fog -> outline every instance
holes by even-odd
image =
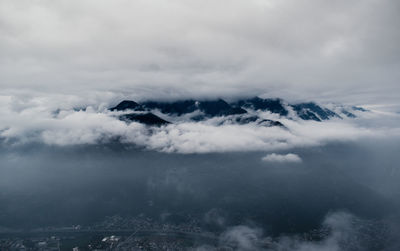
[[[0,0],[0,234],[79,225],[85,230],[113,218],[148,217],[162,223],[196,222],[204,231],[213,233],[214,247],[200,242],[194,249],[205,250],[227,246],[237,250],[266,250],[283,251],[400,250],[400,166],[400,127],[400,84],[400,0],[330,1],[304,0],[200,0],[113,0],[60,1]],[[277,121],[285,126],[265,126],[250,122],[245,124],[225,123],[225,117],[215,117],[198,122],[168,114],[158,116],[172,123],[156,127],[120,120],[127,111],[108,110],[125,99],[137,101],[206,100],[222,98],[229,102],[253,96],[283,99],[286,105],[301,102],[314,102],[333,111],[354,110],[354,118],[338,117],[322,122],[282,116],[266,111],[253,111],[260,119]]]
[[[322,226],[332,213],[347,214],[361,221],[368,221],[368,226],[379,229],[382,224],[391,231],[367,234],[367,239],[380,237],[378,245],[390,245],[386,242],[393,237],[399,222],[395,219],[399,213],[400,170],[398,165],[400,158],[396,149],[400,147],[398,138],[390,140],[361,140],[350,143],[333,143],[320,147],[292,149],[291,154],[299,155],[303,161],[263,161],[266,152],[187,154],[162,153],[140,149],[131,145],[113,144],[52,147],[42,144],[31,144],[16,146],[3,144],[0,153],[1,164],[0,171],[0,221],[2,229],[29,229],[48,226],[91,225],[113,215],[132,216],[143,214],[161,220],[165,215],[174,219],[192,214],[207,227],[221,232],[221,239],[233,241],[226,236],[232,227],[244,226],[250,229],[259,229],[261,237],[274,236],[290,236],[307,232]],[[289,239],[291,244],[301,245],[294,239]],[[281,156],[287,156],[285,152],[281,152]],[[276,245],[283,245],[279,240]]]

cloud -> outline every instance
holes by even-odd
[[[273,153],[267,155],[262,158],[262,161],[266,162],[270,162],[287,163],[285,162],[294,163],[298,163],[302,162],[302,159],[296,154],[288,153],[290,154],[277,154]]]
[[[356,228],[362,226],[355,226],[354,221],[357,219],[352,215],[345,212],[335,212],[326,216],[322,224],[330,233],[320,241],[306,241],[291,237],[282,237],[279,241],[275,243],[276,250],[305,251],[329,251],[352,250],[363,250],[364,240],[357,235],[362,234],[357,232]]]
[[[378,247],[384,245],[391,245],[391,243],[382,243],[385,237],[379,228],[375,229],[371,227],[371,222],[366,220],[362,220],[349,213],[341,211],[327,214],[322,223],[321,229],[315,229],[313,238],[306,238],[306,233],[303,237],[294,235],[290,236],[281,236],[277,238],[265,235],[260,228],[241,225],[227,228],[219,237],[219,248],[229,248],[240,251],[253,250],[264,251],[262,250],[276,251],[280,250],[291,251],[330,251],[353,250],[370,250],[371,247]],[[205,250],[206,247],[200,246],[197,250]]]
[[[365,118],[361,117],[353,120],[334,120],[322,122],[295,120],[281,118],[279,119],[288,129],[277,127],[266,127],[250,123],[245,125],[221,124],[220,118],[201,122],[179,121],[175,123],[160,127],[148,127],[136,122],[128,124],[118,119],[117,114],[108,111],[106,104],[100,102],[98,105],[94,105],[99,99],[87,100],[69,95],[57,95],[55,96],[22,97],[16,96],[0,96],[0,136],[3,142],[16,145],[31,142],[39,142],[51,145],[57,145],[61,146],[83,144],[98,144],[114,142],[120,142],[162,152],[193,153],[252,151],[268,151],[289,150],[296,147],[305,147],[321,145],[334,141],[353,141],[368,137],[391,137],[400,135],[398,124],[399,116],[391,114],[368,113]],[[257,115],[267,119],[277,119],[273,114],[261,112]],[[286,156],[272,155],[268,159],[295,159],[290,155]],[[83,108],[85,103],[94,104]],[[66,101],[59,104],[59,100]]]
[[[399,47],[400,41],[399,2],[395,0],[381,0],[320,2],[316,0],[292,1],[288,0],[212,1],[195,1],[177,0],[166,2],[160,0],[150,1],[105,0],[73,1],[21,1],[5,0],[0,2],[0,48],[2,52],[0,74],[2,78],[0,85],[3,94],[23,90],[30,92],[73,94],[83,95],[89,92],[112,92],[134,98],[200,96],[204,97],[217,96],[251,95],[265,93],[315,99],[337,99],[356,103],[397,101],[399,97]]]
[[[221,227],[222,227],[226,224],[227,220],[225,216],[224,215],[224,211],[220,209],[214,208],[212,208],[204,215],[204,219],[205,223],[216,226]]]
[[[233,247],[236,250],[258,250],[261,248],[258,247],[260,239],[262,238],[262,230],[257,228],[251,228],[247,226],[237,226],[227,229],[225,232],[221,234],[220,239],[220,245]]]

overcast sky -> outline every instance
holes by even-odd
[[[151,97],[214,96],[232,96],[262,94],[319,100],[335,100],[351,103],[392,103],[400,98],[400,0],[340,0],[328,1],[306,0],[200,0],[136,0],[90,0],[84,1],[66,0],[62,1],[44,0],[0,0],[0,92],[4,95],[12,93],[87,95],[91,93],[108,93],[129,96],[138,99]]]

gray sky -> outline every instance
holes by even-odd
[[[49,0],[26,1],[0,0],[0,92],[4,94],[17,92],[80,95],[98,92],[129,96],[139,99],[151,97],[214,96],[231,96],[261,94],[299,99],[332,100],[361,104],[368,103],[393,103],[400,98],[400,2],[396,0],[366,0],[362,1],[342,0],[327,1],[307,0],[248,0],[244,1],[206,0],[140,0],[136,1],[120,0],[55,1]]]

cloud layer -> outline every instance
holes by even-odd
[[[335,99],[356,103],[397,101],[399,97],[400,29],[399,1],[391,0],[344,1],[324,2],[313,0],[292,1],[288,0],[212,1],[197,1],[175,0],[166,2],[159,0],[150,1],[106,0],[72,1],[21,1],[5,0],[0,2],[0,73],[2,77],[0,86],[3,93],[24,90],[32,92],[73,94],[97,91],[118,93],[136,98],[197,96],[246,95],[266,92],[271,95],[284,95],[296,98]]]
[[[191,153],[199,153],[237,151],[269,151],[286,150],[296,147],[303,147],[320,145],[334,141],[349,141],[367,137],[390,137],[399,135],[398,122],[398,115],[392,114],[366,113],[365,118],[351,119],[335,119],[324,122],[293,120],[285,118],[279,118],[270,113],[260,112],[258,116],[268,119],[278,119],[288,128],[262,126],[252,123],[243,125],[231,124],[221,124],[218,118],[199,122],[181,121],[161,127],[149,127],[139,123],[128,123],[119,120],[117,114],[108,110],[106,105],[90,106],[84,109],[75,107],[71,104],[79,103],[80,98],[69,96],[56,96],[51,99],[43,97],[39,97],[31,99],[23,99],[12,96],[0,96],[0,115],[2,119],[0,123],[0,137],[10,144],[22,144],[28,142],[41,142],[46,144],[63,146],[67,145],[108,143],[117,141],[128,144],[133,144],[148,149],[166,152]],[[266,156],[265,161],[298,161],[295,155],[273,155]],[[61,98],[67,101],[61,106],[56,103]],[[387,122],[390,118],[391,123]]]

